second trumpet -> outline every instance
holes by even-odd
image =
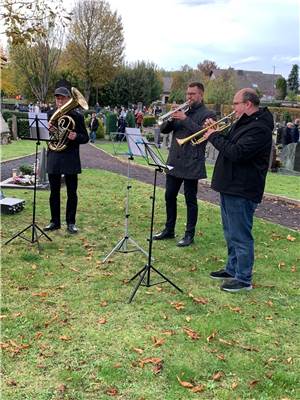
[[[234,116],[236,112],[232,112],[219,120],[187,137],[182,139],[176,139],[178,143],[180,146],[185,144],[189,142],[193,145],[197,145],[207,140],[207,139],[203,137],[203,134],[210,129],[213,128],[218,132],[220,132],[231,126],[235,120]]]
[[[180,105],[176,108],[164,114],[158,118],[158,124],[160,127],[163,123],[172,119],[172,115],[176,112],[179,111],[183,111],[184,113],[189,109],[190,103],[191,102],[187,101],[186,102]]]

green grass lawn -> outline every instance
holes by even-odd
[[[285,196],[293,199],[300,200],[300,176],[296,176],[284,175],[276,173],[268,172],[266,182],[265,192],[276,195]],[[126,154],[127,148],[127,144],[125,143],[120,144],[120,143],[115,144],[109,143],[100,143],[96,145],[96,146],[111,154],[116,153],[117,156],[122,153]],[[213,165],[207,163],[206,165],[208,180],[211,180],[212,175],[213,171]],[[137,164],[147,165],[146,161],[141,157],[135,157],[134,162],[139,163]],[[168,153],[167,149],[160,149],[162,155],[167,159]]]
[[[1,159],[3,161],[15,158],[24,156],[35,153],[36,147],[36,141],[34,140],[17,140],[19,141],[14,141],[7,145],[0,145],[0,149]],[[41,150],[42,146],[43,145],[39,146],[39,150]]]
[[[65,228],[50,234],[51,242],[44,237],[40,238],[42,250],[39,254],[36,244],[28,242],[19,237],[2,247],[2,307],[1,311],[2,331],[2,398],[8,400],[44,400],[48,399],[103,400],[114,398],[125,400],[187,400],[191,399],[232,400],[244,399],[267,400],[299,399],[299,246],[300,234],[255,218],[256,257],[254,279],[255,289],[248,293],[231,294],[220,291],[217,283],[209,278],[209,273],[224,266],[226,253],[218,207],[201,202],[195,245],[185,248],[177,248],[174,240],[153,243],[153,265],[182,289],[182,294],[167,282],[150,287],[140,286],[131,305],[127,302],[137,281],[129,282],[130,278],[147,264],[147,259],[141,252],[115,253],[103,265],[102,260],[124,235],[125,205],[127,178],[103,171],[84,170],[79,182],[78,235],[71,236],[66,233]],[[129,234],[143,249],[148,250],[152,186],[131,180]],[[19,214],[2,216],[2,244],[32,222],[32,190],[6,190],[6,195],[26,199],[26,208]],[[38,191],[36,222],[41,228],[49,222],[48,191]],[[156,232],[164,226],[164,189],[157,188],[154,228]],[[180,194],[178,208],[177,240],[183,234],[185,219],[184,197]],[[151,283],[161,280],[151,271]],[[66,197],[65,188],[62,194],[64,206]]]

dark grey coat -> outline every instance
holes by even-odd
[[[172,141],[167,162],[167,164],[175,168],[167,172],[175,177],[187,179],[202,179],[207,178],[205,164],[205,154],[206,142],[199,145],[193,146],[190,142],[180,146],[175,139],[181,138],[185,138],[198,131],[201,129],[204,122],[207,118],[215,118],[215,112],[208,109],[201,103],[192,106],[186,113],[187,117],[184,121],[172,120],[164,123],[160,128],[162,133],[169,133],[173,131]]]
[[[60,152],[55,152],[48,149],[47,156],[47,170],[48,174],[77,174],[81,173],[81,166],[79,150],[79,145],[89,142],[89,137],[85,126],[84,119],[83,115],[78,111],[73,110],[67,114],[74,119],[75,125],[75,131],[78,135],[74,141],[69,140],[68,144],[66,149]]]

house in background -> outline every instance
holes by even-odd
[[[163,91],[161,96],[161,100],[163,104],[169,103],[168,102],[169,96],[171,92],[171,88],[173,79],[172,77],[163,77]]]
[[[216,69],[211,71],[210,76],[211,80],[215,79],[225,74],[231,73],[236,86],[236,90],[238,90],[246,87],[250,87],[254,89],[259,91],[262,96],[261,100],[274,100],[276,92],[276,87],[275,87],[277,79],[284,78],[279,74],[268,74],[258,71],[235,70],[233,67],[228,69]],[[161,98],[163,104],[167,103],[170,95],[172,83],[172,77],[163,77],[163,92]]]
[[[237,90],[247,87],[252,88],[259,91],[260,94],[262,94],[262,100],[272,100],[275,98],[276,90],[276,81],[280,78],[284,78],[279,74],[268,74],[258,71],[235,70],[233,67],[228,69],[218,69],[212,70],[210,75],[210,79],[215,79],[225,74],[231,73],[236,86]]]

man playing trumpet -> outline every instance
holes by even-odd
[[[167,164],[174,168],[166,173],[166,183],[165,199],[166,207],[166,221],[164,230],[153,237],[154,240],[170,239],[175,237],[175,228],[177,216],[177,196],[181,186],[184,182],[184,193],[187,210],[187,216],[186,227],[184,236],[176,245],[180,247],[188,246],[193,243],[198,215],[198,204],[197,200],[198,180],[206,178],[205,157],[205,152],[206,142],[196,147],[189,143],[183,146],[179,146],[176,139],[181,139],[186,137],[199,130],[207,118],[215,118],[215,113],[207,109],[203,103],[204,87],[202,83],[196,82],[188,84],[186,93],[189,109],[185,112],[178,107],[160,127],[161,132],[165,134],[173,132],[172,139]]]
[[[253,88],[246,88],[238,91],[233,98],[233,108],[238,119],[232,126],[227,135],[218,134],[216,126],[212,126],[214,121],[207,119],[206,124],[208,128],[204,136],[219,152],[215,165],[211,184],[212,188],[220,193],[221,213],[224,235],[227,245],[228,257],[225,268],[211,273],[209,277],[223,281],[221,289],[226,291],[233,292],[252,289],[252,273],[254,261],[254,240],[252,236],[253,217],[256,208],[262,199],[269,162],[272,140],[272,131],[274,127],[273,116],[267,108],[259,108],[259,98]]]

